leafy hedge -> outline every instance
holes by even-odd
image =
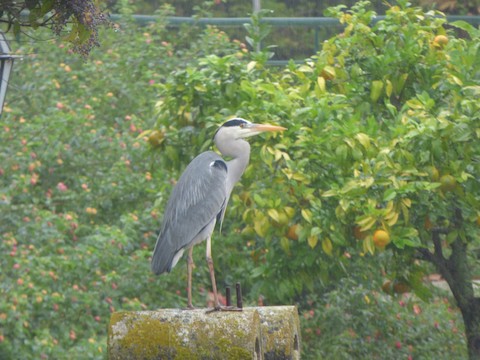
[[[344,33],[326,41],[320,54],[300,65],[291,64],[284,69],[267,67],[268,52],[252,53],[240,41],[231,41],[216,28],[184,29],[177,35],[166,30],[163,21],[139,29],[126,17],[118,31],[102,34],[103,46],[86,62],[65,52],[62,44],[53,42],[23,44],[19,51],[30,56],[16,65],[2,124],[0,159],[1,252],[5,254],[0,260],[0,358],[103,358],[106,350],[106,329],[111,310],[184,306],[186,271],[179,265],[169,276],[153,277],[148,264],[163,209],[175,178],[197,153],[210,147],[213,131],[232,114],[260,122],[278,123],[289,128],[284,135],[253,140],[251,165],[232,195],[222,234],[214,234],[214,252],[219,288],[240,280],[250,305],[262,298],[267,304],[298,303],[306,317],[314,310],[315,317],[303,320],[305,358],[316,358],[324,351],[315,346],[319,339],[328,339],[328,325],[336,313],[359,301],[364,287],[378,305],[352,315],[357,319],[385,318],[385,329],[364,328],[361,321],[351,321],[357,343],[366,347],[353,353],[348,325],[338,331],[341,342],[324,341],[322,346],[347,354],[367,353],[374,347],[364,339],[383,333],[376,347],[394,349],[399,332],[388,335],[398,311],[411,315],[411,308],[392,304],[389,296],[376,293],[385,274],[393,281],[405,281],[426,299],[430,292],[419,282],[424,270],[409,257],[417,246],[428,245],[428,229],[423,227],[427,214],[432,222],[448,221],[448,203],[458,197],[465,209],[464,232],[472,244],[478,242],[478,183],[473,176],[479,173],[478,122],[478,42],[463,39],[444,29],[445,19],[404,5],[391,7],[385,20],[371,27],[372,13],[363,2],[347,12],[340,8],[331,10],[345,25]],[[434,332],[431,340],[417,339],[418,331],[407,322],[401,328],[404,354],[413,354],[435,343],[439,354],[456,354],[464,342],[460,331],[447,343],[442,335]],[[196,263],[194,303],[201,306],[208,300],[209,281],[202,250],[195,251]],[[454,191],[440,191],[441,182],[429,179],[428,165],[453,176],[457,184]],[[373,243],[373,231],[381,227],[389,232],[393,242],[380,252]],[[448,315],[453,327],[460,328],[458,313],[436,304],[433,308]],[[250,28],[252,43],[262,40],[262,28]],[[356,290],[344,277],[366,284]],[[475,29],[460,24],[473,37],[479,39]],[[355,227],[362,229],[362,239],[355,239]],[[438,34],[447,38],[448,43],[438,44]],[[346,301],[334,302],[339,292]],[[436,327],[431,321],[424,332]],[[320,310],[329,303],[329,311]]]

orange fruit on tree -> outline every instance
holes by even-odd
[[[384,230],[380,229],[375,231],[373,237],[373,241],[376,247],[382,249],[390,243],[390,236],[388,232]]]
[[[298,224],[294,224],[290,226],[287,233],[287,237],[292,240],[298,240],[299,237],[298,233],[299,229],[299,225]]]
[[[457,182],[455,178],[451,175],[450,174],[446,174],[446,175],[441,176],[440,181],[441,184],[440,189],[445,192],[452,191],[456,188],[457,184]]]
[[[437,47],[441,48],[445,47],[448,43],[449,41],[447,36],[443,35],[436,35],[433,41],[433,45]]]

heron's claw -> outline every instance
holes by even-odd
[[[243,311],[243,309],[235,306],[222,306],[218,305],[206,311],[207,314],[218,311]]]

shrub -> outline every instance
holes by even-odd
[[[428,304],[409,294],[392,297],[377,291],[378,287],[360,284],[357,279],[342,279],[335,290],[329,292],[322,296],[312,297],[309,301],[311,308],[302,314],[303,340],[311,345],[305,355],[305,359],[327,359],[333,356],[337,359],[367,358],[372,359],[417,359],[432,358],[439,359],[466,358],[467,354],[460,313],[450,305],[451,299],[439,296],[432,303]]]
[[[159,224],[163,189],[170,188],[172,175],[158,164],[152,153],[143,130],[150,128],[155,118],[156,86],[166,78],[173,67],[195,61],[198,50],[215,52],[213,45],[228,45],[218,51],[225,53],[239,51],[240,43],[226,43],[225,35],[210,27],[190,37],[191,47],[187,48],[175,43],[160,16],[159,22],[140,28],[130,19],[122,20],[118,32],[105,32],[102,36],[104,47],[93,52],[90,60],[84,61],[66,51],[63,44],[55,42],[25,43],[18,51],[27,55],[25,59],[16,63],[2,120],[0,139],[0,209],[2,216],[0,227],[1,272],[0,277],[0,359],[75,358],[104,358],[106,351],[106,330],[110,313],[118,309],[143,309],[161,306],[181,307],[180,291],[184,286],[184,277],[164,277],[160,282],[150,273],[149,258]]]

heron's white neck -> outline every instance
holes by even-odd
[[[250,152],[250,144],[246,141],[242,139],[234,139],[236,140],[230,141],[226,144],[222,142],[217,142],[217,147],[223,156],[230,157],[232,160],[226,161],[228,170],[227,177],[227,194],[230,194],[235,184],[239,181],[247,166],[249,162]]]

